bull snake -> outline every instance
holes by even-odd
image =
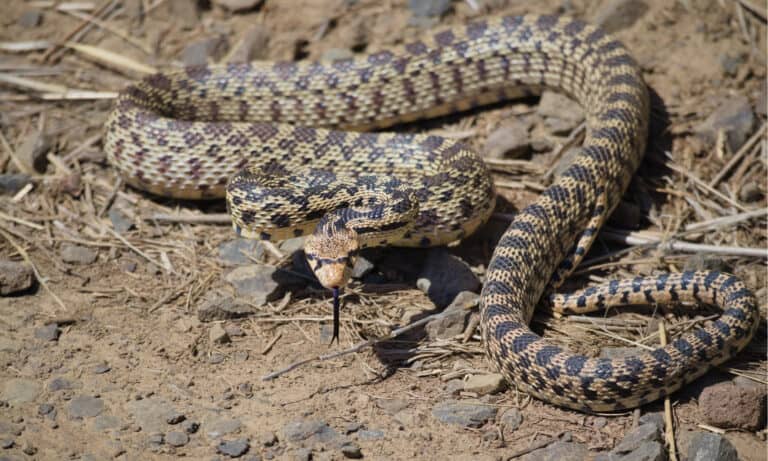
[[[355,58],[325,62],[263,62],[192,68],[148,77],[122,91],[106,125],[105,148],[109,159],[131,185],[153,193],[180,198],[225,197],[238,235],[275,240],[307,234],[307,259],[322,284],[337,293],[346,282],[358,250],[369,245],[434,246],[463,238],[486,221],[495,205],[491,178],[480,157],[461,143],[429,135],[358,132],[455,112],[552,88],[572,96],[585,110],[588,130],[582,150],[565,172],[533,203],[518,213],[494,250],[481,294],[480,319],[486,352],[506,379],[522,390],[551,403],[585,411],[617,410],[641,405],[668,394],[741,350],[754,335],[759,317],[755,299],[736,277],[715,272],[688,272],[617,281],[549,298],[557,310],[589,311],[614,305],[696,301],[722,306],[722,316],[669,344],[638,356],[617,359],[587,358],[547,342],[528,328],[534,307],[549,287],[556,287],[585,255],[605,217],[614,209],[644,153],[649,113],[648,93],[638,68],[623,45],[598,29],[578,20],[554,16],[504,16],[476,20],[462,26],[437,30],[420,40]]]

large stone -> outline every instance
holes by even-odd
[[[691,439],[688,451],[688,461],[738,461],[739,458],[736,450],[733,446],[726,438],[719,434],[704,432],[698,432]]]
[[[199,305],[197,311],[198,319],[202,322],[240,318],[254,314],[254,308],[246,304],[238,302],[231,297],[218,293],[212,293],[203,303]]]
[[[282,431],[284,439],[290,442],[299,442],[311,439],[315,441],[324,442],[328,442],[332,441],[338,437],[338,433],[325,422],[319,420],[301,419],[289,422],[284,425]]]
[[[168,419],[178,413],[172,406],[165,401],[159,398],[152,397],[141,400],[131,401],[126,404],[126,409],[133,417],[135,421],[141,428],[144,433],[148,433],[165,432],[168,428]]]
[[[643,0],[607,0],[598,8],[592,16],[592,23],[600,26],[608,32],[615,32],[630,27],[648,11],[648,6]]]
[[[533,451],[522,458],[522,461],[582,461],[587,459],[588,450],[586,446],[582,444],[574,442],[559,441],[551,444],[541,449]]]
[[[512,119],[504,122],[490,133],[483,148],[484,157],[491,159],[512,158],[518,158],[526,156],[530,152],[531,146],[531,140],[529,134],[531,123],[521,119]]]
[[[623,439],[613,450],[614,453],[627,453],[636,450],[642,443],[650,441],[655,441],[657,442],[661,440],[661,435],[659,427],[655,424],[649,424],[651,423],[641,425],[625,434]]]
[[[725,132],[730,150],[734,153],[741,147],[752,132],[756,121],[749,99],[745,96],[741,95],[735,95],[735,96],[725,99],[710,115],[706,120],[697,126],[694,130],[697,134],[712,144],[716,141],[718,134],[721,130]]]
[[[480,281],[467,264],[451,254],[444,248],[434,248],[429,252],[417,282],[417,287],[427,294],[434,304],[441,309],[449,305],[459,293],[466,291],[477,292],[480,288]]]
[[[104,409],[104,402],[99,398],[87,395],[79,395],[72,399],[69,404],[69,416],[74,419],[80,419],[98,416]]]
[[[232,12],[237,13],[247,12],[249,10],[256,8],[264,0],[212,0],[214,4]]]
[[[709,386],[703,389],[699,398],[699,411],[704,422],[714,426],[726,429],[735,428],[753,431],[761,429],[765,423],[766,413],[766,394],[765,389],[735,385],[731,382],[724,382]]]
[[[32,287],[34,280],[34,274],[30,266],[21,262],[2,260],[0,263],[0,295],[9,295],[27,290]]]
[[[221,243],[218,248],[219,254],[219,259],[223,265],[230,266],[235,266],[248,264],[252,264],[254,259],[261,260],[264,255],[264,248],[260,241],[251,239],[240,238],[236,238]]]
[[[419,17],[431,17],[438,18],[447,13],[451,6],[451,0],[409,0],[408,5],[414,16]]]
[[[0,394],[0,399],[5,401],[12,406],[17,406],[34,401],[41,391],[41,386],[37,381],[29,379],[19,378],[7,379]]]
[[[60,249],[60,256],[64,262],[72,264],[87,265],[95,262],[98,255],[98,251],[83,246],[66,243],[63,243]]]
[[[271,266],[259,265],[248,265],[235,268],[224,277],[234,287],[238,295],[248,298],[250,303],[259,306],[279,298],[284,294],[286,289],[307,285],[305,280],[286,271]]]
[[[464,427],[479,427],[495,417],[497,410],[495,406],[486,405],[474,400],[461,401],[453,400],[446,400],[435,405],[432,411],[433,416],[443,423],[452,424]]]
[[[239,419],[227,418],[216,420],[209,423],[204,426],[206,430],[206,434],[209,439],[217,439],[223,436],[238,432],[242,428],[242,423]]]
[[[464,330],[471,314],[470,308],[476,306],[479,299],[479,295],[473,292],[465,291],[458,294],[451,304],[445,310],[444,315],[427,323],[425,330],[429,338],[433,340],[440,339],[449,339],[464,332]]]
[[[506,389],[507,386],[504,378],[501,374],[495,373],[494,374],[474,375],[465,381],[463,391],[472,392],[481,395],[492,394],[500,392]]]

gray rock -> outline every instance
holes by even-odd
[[[447,13],[451,6],[451,0],[409,0],[408,5],[414,16],[419,17],[431,17],[438,18]]]
[[[147,440],[147,442],[151,445],[162,445],[165,441],[165,439],[164,434],[155,432],[157,433],[150,434]]]
[[[433,340],[438,339],[448,339],[464,332],[466,326],[472,313],[469,308],[476,305],[479,299],[479,295],[470,291],[463,291],[457,295],[453,301],[445,310],[444,316],[433,320],[427,323],[425,330],[429,338]]]
[[[731,152],[735,152],[741,147],[752,132],[756,119],[749,101],[747,97],[742,95],[737,95],[726,99],[711,113],[709,117],[694,129],[696,133],[713,145],[716,140],[720,130],[725,131]]]
[[[688,451],[688,461],[738,461],[738,455],[736,450],[730,442],[726,438],[719,434],[704,432],[697,432],[691,439]]]
[[[240,431],[242,424],[240,419],[226,418],[217,420],[205,425],[206,430],[206,434],[209,439],[217,439],[223,436],[231,434]]]
[[[34,274],[30,266],[24,263],[6,260],[0,261],[0,295],[6,295],[18,293],[27,290],[33,286],[34,280]]]
[[[389,414],[394,414],[410,406],[411,402],[405,399],[377,399],[375,402],[376,406]]]
[[[661,435],[659,427],[655,424],[649,424],[651,423],[641,425],[625,434],[622,440],[613,450],[614,453],[627,453],[635,450],[644,442],[653,441],[657,442],[661,440]]]
[[[269,301],[279,298],[281,295],[280,285],[276,277],[278,269],[272,266],[254,265],[248,265],[235,268],[225,276],[225,280],[231,284],[235,289],[238,295],[246,297],[254,304],[258,306],[262,305]]]
[[[213,352],[209,355],[208,359],[208,363],[213,364],[218,364],[223,363],[226,357],[224,354],[217,352]]]
[[[663,412],[653,412],[651,413],[647,413],[641,416],[639,420],[640,425],[651,424],[655,425],[662,433],[665,429],[665,425],[664,416]]]
[[[230,457],[235,458],[239,457],[245,454],[249,450],[250,446],[248,440],[242,438],[236,440],[228,441],[224,441],[220,442],[217,446],[217,451],[222,454],[226,455]]]
[[[512,119],[504,122],[490,133],[483,147],[483,156],[490,159],[515,158],[520,158],[528,155],[531,148],[531,140],[529,134],[531,123],[521,119]]]
[[[630,27],[648,11],[648,6],[643,0],[606,0],[592,17],[592,22],[600,26],[608,32],[613,32]]]
[[[166,423],[170,425],[175,425],[180,423],[186,420],[186,416],[184,414],[180,413],[174,413],[166,417]]]
[[[165,435],[165,442],[169,445],[176,447],[180,447],[186,445],[189,441],[189,437],[186,433],[177,431],[171,431]]]
[[[519,428],[523,421],[523,416],[519,409],[515,408],[511,408],[502,414],[500,422],[503,428],[510,431],[514,431]]]
[[[575,442],[557,441],[541,449],[533,451],[522,458],[522,461],[582,461],[587,458],[588,451],[585,445]]]
[[[67,243],[63,243],[60,249],[60,256],[64,262],[73,264],[86,265],[94,262],[98,256],[98,251],[82,246]]]
[[[336,431],[327,425],[324,421],[316,420],[310,420],[302,419],[292,421],[284,425],[282,430],[284,439],[291,442],[298,442],[304,440],[312,439],[322,442],[328,442],[336,439],[338,435]]]
[[[14,440],[9,438],[2,438],[4,439],[0,439],[0,448],[5,449],[9,449],[13,447],[14,445]]]
[[[52,137],[34,130],[28,135],[24,139],[16,152],[17,157],[30,171],[34,171],[40,173],[44,173],[48,164],[47,154],[54,145],[54,140]]]
[[[376,440],[384,438],[384,432],[380,430],[362,429],[357,432],[358,438],[361,440]]]
[[[333,61],[350,59],[354,57],[354,53],[350,50],[346,48],[330,48],[323,53],[320,60],[327,61]]]
[[[352,442],[348,442],[341,446],[340,452],[347,458],[352,459],[359,459],[363,458],[362,452],[359,446]]]
[[[73,398],[69,403],[69,407],[68,409],[70,418],[77,419],[88,418],[98,416],[104,409],[104,402],[99,398],[86,395],[80,395]]]
[[[12,406],[19,406],[34,401],[41,392],[41,386],[37,381],[29,379],[19,378],[6,379],[0,394],[0,399]]]
[[[193,434],[197,432],[200,426],[198,422],[189,420],[186,420],[181,423],[181,427],[184,431],[185,432],[189,434]]]
[[[119,208],[115,206],[111,206],[108,212],[108,216],[111,222],[113,228],[116,232],[120,233],[124,233],[132,229],[134,226],[133,220]]]
[[[260,241],[242,238],[237,238],[220,243],[218,248],[219,258],[223,265],[228,266],[233,266],[244,265],[253,263],[253,259],[261,261],[264,257],[264,248]]]
[[[262,24],[255,24],[246,30],[230,54],[228,61],[231,63],[247,63],[256,60],[264,60],[268,58],[269,44],[269,32]]]
[[[30,182],[32,178],[26,174],[0,174],[0,195],[11,195],[15,194]]]
[[[237,302],[234,298],[215,293],[207,298],[203,303],[198,306],[197,314],[198,318],[201,322],[209,322],[218,320],[222,320],[240,318],[254,314],[254,308],[246,304]]]
[[[73,383],[64,378],[58,377],[51,380],[48,384],[48,390],[52,392],[62,390],[73,389],[74,387]]]
[[[111,368],[107,363],[103,362],[96,365],[92,368],[92,373],[95,374],[103,374],[108,372],[111,371]]]
[[[40,25],[42,21],[42,13],[37,10],[27,10],[19,17],[17,21],[17,25],[27,28],[36,27]]]
[[[744,63],[746,57],[742,54],[735,56],[729,53],[724,53],[720,55],[719,61],[724,74],[731,77],[736,76],[739,69]]]
[[[279,250],[285,254],[290,255],[304,248],[305,237],[297,237],[284,240],[278,246]]]
[[[43,341],[55,341],[59,338],[61,331],[56,323],[52,323],[35,329],[34,334],[35,338],[39,339]]]
[[[479,427],[495,417],[497,410],[494,406],[484,405],[477,401],[465,401],[447,400],[436,404],[432,411],[432,415],[440,421],[444,423],[458,425],[464,427]]]
[[[481,283],[468,265],[455,256],[451,255],[445,248],[433,248],[429,252],[417,282],[417,287],[428,295],[434,304],[441,309],[449,305],[460,292],[467,291],[476,292],[480,290]]]
[[[582,109],[576,102],[561,94],[551,91],[543,91],[537,110],[537,113],[544,118],[545,124],[553,134],[567,134],[578,126],[584,120],[584,114]]]
[[[632,451],[617,458],[617,461],[667,461],[666,453],[662,444],[657,441],[644,441],[637,448]]]
[[[173,407],[164,400],[156,397],[151,397],[141,400],[130,401],[126,405],[126,410],[131,414],[138,425],[145,433],[164,432],[167,428],[167,422],[168,418],[178,413]]]
[[[119,417],[112,415],[102,414],[95,417],[93,421],[93,428],[97,431],[103,431],[111,429],[117,429],[123,426],[123,421]]]
[[[231,324],[227,324],[223,326],[223,327],[228,336],[233,337],[239,337],[246,336],[246,334],[239,325]]]
[[[464,382],[464,391],[476,393],[480,395],[493,394],[504,391],[507,387],[507,383],[502,375],[494,372],[493,374],[477,375],[472,376]]]
[[[44,416],[49,414],[55,410],[55,407],[51,404],[47,403],[43,403],[38,406],[38,415]]]
[[[735,428],[756,431],[764,426],[766,415],[766,401],[765,390],[753,387],[737,386],[730,382],[722,382],[707,387],[703,389],[698,399],[700,415],[705,423],[725,429]]]
[[[213,3],[225,9],[235,13],[242,13],[255,8],[260,4],[261,4],[263,0],[212,0]]]
[[[222,344],[231,342],[229,335],[220,323],[216,323],[211,326],[209,333],[209,339],[211,343]]]
[[[217,61],[225,55],[229,48],[229,44],[225,35],[218,35],[220,36],[206,38],[189,43],[183,50],[181,59],[185,66],[191,67],[207,65],[209,60]]]
[[[308,448],[299,448],[294,451],[294,459],[297,461],[310,461],[312,458],[312,450]]]

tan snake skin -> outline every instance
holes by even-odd
[[[619,304],[695,301],[717,304],[724,309],[720,318],[664,347],[636,357],[608,360],[578,356],[545,341],[527,327],[535,306],[549,284],[556,287],[584,256],[604,219],[617,204],[644,152],[649,112],[648,94],[636,65],[620,42],[581,21],[553,16],[505,16],[478,20],[460,27],[439,30],[417,42],[354,59],[329,63],[287,62],[205,67],[151,76],[124,90],[106,124],[105,146],[109,159],[130,184],[153,193],[183,198],[226,197],[236,231],[244,235],[276,240],[313,231],[306,251],[322,284],[334,288],[344,283],[358,248],[382,244],[435,246],[466,236],[486,220],[495,205],[490,177],[479,156],[461,144],[434,136],[330,131],[325,128],[371,129],[462,110],[553,87],[570,95],[585,108],[588,131],[581,154],[540,198],[517,215],[495,249],[481,296],[481,322],[487,353],[507,379],[523,391],[555,404],[587,411],[617,410],[643,404],[675,390],[741,350],[755,333],[759,315],[754,298],[734,276],[713,272],[669,274],[616,282],[550,298],[556,309],[593,310]]]

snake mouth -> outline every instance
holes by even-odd
[[[334,285],[331,289],[333,296],[333,336],[331,341],[329,345],[332,345],[335,340],[338,344],[340,321],[340,287]]]

